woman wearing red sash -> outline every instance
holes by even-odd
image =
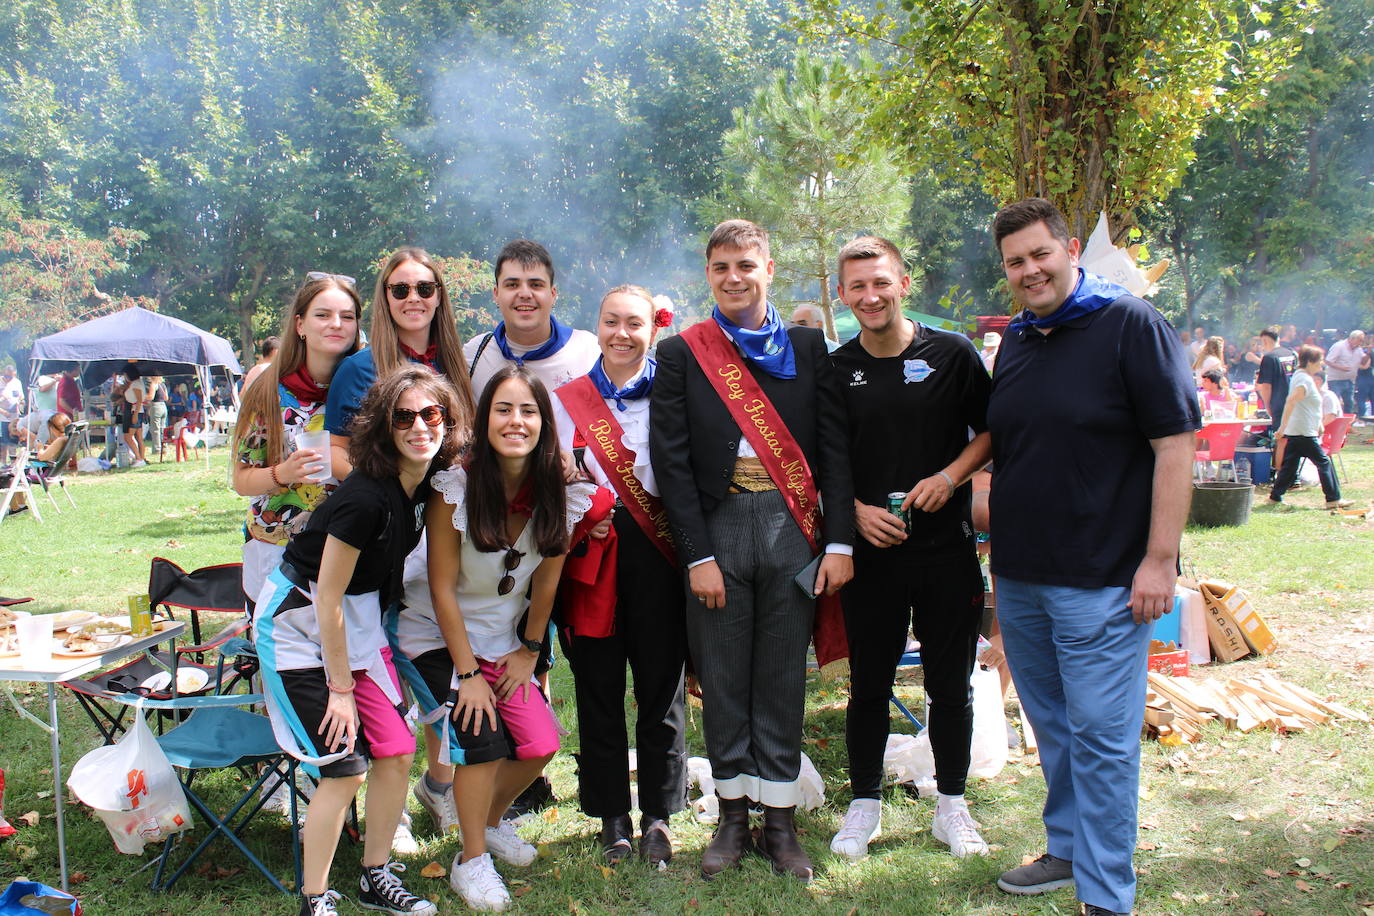
[[[604,860],[613,865],[630,855],[633,834],[625,711],[625,665],[630,665],[638,714],[635,729],[640,817],[639,855],[653,866],[670,861],[673,852],[668,818],[685,806],[684,673],[686,646],[683,581],[674,561],[671,537],[649,458],[649,399],[657,364],[647,355],[659,327],[671,322],[671,312],[657,308],[647,290],[629,285],[613,288],[602,300],[596,330],[602,356],[589,374],[557,389],[554,407],[562,446],[579,456],[579,464],[595,482],[617,493],[612,532],[606,538],[589,540],[586,554],[569,558],[564,577],[560,640],[574,672],[580,743],[578,762],[580,804],[585,815],[602,818],[601,844]]]

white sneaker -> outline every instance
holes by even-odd
[[[881,824],[881,802],[876,799],[856,799],[851,802],[840,829],[830,843],[831,851],[852,860],[857,861],[867,856],[870,842],[880,836]]]
[[[139,459],[132,462],[130,466],[132,468],[138,468],[147,466],[147,460]]]
[[[441,835],[459,831],[459,821],[452,786],[442,793],[436,793],[429,789],[426,778],[423,774],[413,787],[413,795],[431,817],[437,830]]]
[[[527,866],[537,858],[537,849],[519,836],[513,824],[503,821],[496,827],[486,827],[485,834],[487,848],[494,858],[515,866]]]
[[[933,820],[932,833],[937,840],[948,845],[952,854],[960,858],[972,855],[988,856],[990,849],[978,832],[979,824],[973,820],[967,809],[963,807],[956,807],[942,814],[938,812]]]
[[[469,906],[478,911],[500,912],[506,909],[511,899],[502,879],[495,869],[490,854],[485,853],[462,864],[461,853],[454,859],[450,872],[449,883],[454,892],[460,895]]]
[[[411,829],[411,819],[409,813],[403,809],[400,820],[393,835],[392,852],[399,856],[411,856],[418,855],[420,850],[419,845],[414,836]]]

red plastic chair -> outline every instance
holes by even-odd
[[[1349,433],[1355,419],[1355,414],[1345,414],[1334,418],[1324,427],[1321,443],[1322,449],[1337,465],[1340,470],[1342,479],[1349,481],[1339,454],[1346,445]]]
[[[1244,425],[1239,423],[1205,424],[1197,433],[1197,441],[1200,446],[1205,441],[1207,449],[1195,449],[1195,479],[1199,478],[1196,465],[1203,463],[1216,463],[1229,462],[1231,466],[1231,480],[1235,479],[1234,461],[1236,448],[1244,432]]]

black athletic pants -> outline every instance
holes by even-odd
[[[972,541],[965,555],[956,555],[941,563],[916,565],[914,551],[902,547],[876,548],[859,536],[854,555],[855,576],[841,591],[850,655],[851,685],[845,726],[853,797],[879,799],[883,756],[889,731],[889,704],[897,663],[903,654],[909,626],[921,645],[924,686],[931,705],[928,724],[939,792],[946,795],[962,795],[970,762],[973,713],[970,682],[983,606],[983,579]]]

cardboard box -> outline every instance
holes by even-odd
[[[1230,662],[1250,655],[1251,651],[1242,634],[1238,624],[1225,605],[1217,600],[1205,586],[1200,590],[1204,600],[1208,635],[1214,657],[1221,662]]]
[[[1147,658],[1147,670],[1157,672],[1175,677],[1189,677],[1189,659],[1187,650],[1174,647],[1158,651],[1152,649]]]
[[[1277,648],[1277,641],[1268,627],[1250,602],[1247,594],[1240,588],[1224,582],[1202,582],[1200,587],[1209,602],[1221,606],[1237,626],[1246,644],[1260,655],[1271,655]]]

